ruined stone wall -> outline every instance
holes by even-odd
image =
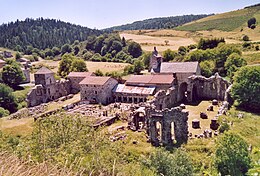
[[[45,103],[59,98],[63,96],[69,95],[71,92],[71,85],[69,81],[57,81],[57,82],[45,86],[39,85],[37,85],[33,88],[31,90],[28,94],[26,100],[29,108],[30,107],[40,105],[41,103]]]
[[[194,76],[189,77],[188,86],[189,97],[188,98],[189,102],[195,101],[198,100],[202,100],[215,99],[223,101],[227,90],[230,85],[230,83],[226,80],[221,77],[220,77],[218,73],[217,73],[209,78],[207,78],[202,76],[198,76],[192,75]]]
[[[178,92],[176,88],[172,87],[167,90],[161,90],[157,92],[154,96],[154,97],[149,103],[154,105],[156,109],[160,109],[159,110],[166,108],[170,108],[174,106],[177,102]]]
[[[146,108],[147,122],[147,132],[149,136],[149,139],[153,145],[158,146],[160,145],[160,143],[165,146],[172,145],[173,145],[173,140],[174,138],[177,142],[179,144],[187,142],[188,138],[188,112],[183,110],[179,107],[170,109],[156,110],[150,106]],[[158,127],[157,129],[156,123],[160,123],[161,125],[161,136],[159,136],[158,131]],[[174,128],[174,134],[172,134],[172,128]]]

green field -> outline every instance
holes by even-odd
[[[184,25],[176,28],[178,30],[192,31],[213,30],[213,29],[217,30],[228,31],[232,31],[236,29],[240,29],[244,27],[247,27],[247,20],[253,17],[254,17],[258,20],[256,21],[260,21],[260,7],[258,6],[259,7],[255,7],[244,9],[238,10],[225,13],[219,14],[201,19]]]

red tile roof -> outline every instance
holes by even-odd
[[[168,74],[166,75],[132,75],[126,82],[127,85],[136,84],[172,84],[174,80],[174,78],[172,74]]]
[[[85,85],[83,84],[92,85],[104,85],[109,79],[113,79],[111,77],[107,77],[95,76],[89,76],[85,78],[78,84]]]
[[[68,76],[67,75],[68,79],[70,77],[81,77],[94,76],[94,73],[92,72],[70,72]]]

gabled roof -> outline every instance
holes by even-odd
[[[90,85],[103,85],[110,79],[114,79],[110,77],[93,76],[92,76],[89,76],[85,78],[78,84],[83,85],[85,84]]]
[[[165,62],[161,63],[161,66],[160,73],[196,73],[197,71],[198,66],[199,68],[199,63],[197,62]]]
[[[81,77],[94,76],[94,73],[92,72],[70,72],[68,76],[67,75],[68,79],[70,77]]]
[[[152,95],[154,93],[155,89],[155,87],[147,87],[131,86],[127,86],[123,84],[118,84],[113,90],[113,92],[118,93],[124,93],[133,94],[148,95]]]
[[[35,74],[44,74],[55,73],[53,72],[49,69],[45,67],[41,67]]]
[[[132,75],[126,82],[127,85],[136,84],[172,84],[174,80],[174,78],[172,74],[163,75],[159,75],[159,74],[157,75]]]

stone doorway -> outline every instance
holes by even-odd
[[[180,84],[179,91],[179,102],[185,102],[183,103],[187,102],[187,90],[188,84],[185,82],[184,82]]]

